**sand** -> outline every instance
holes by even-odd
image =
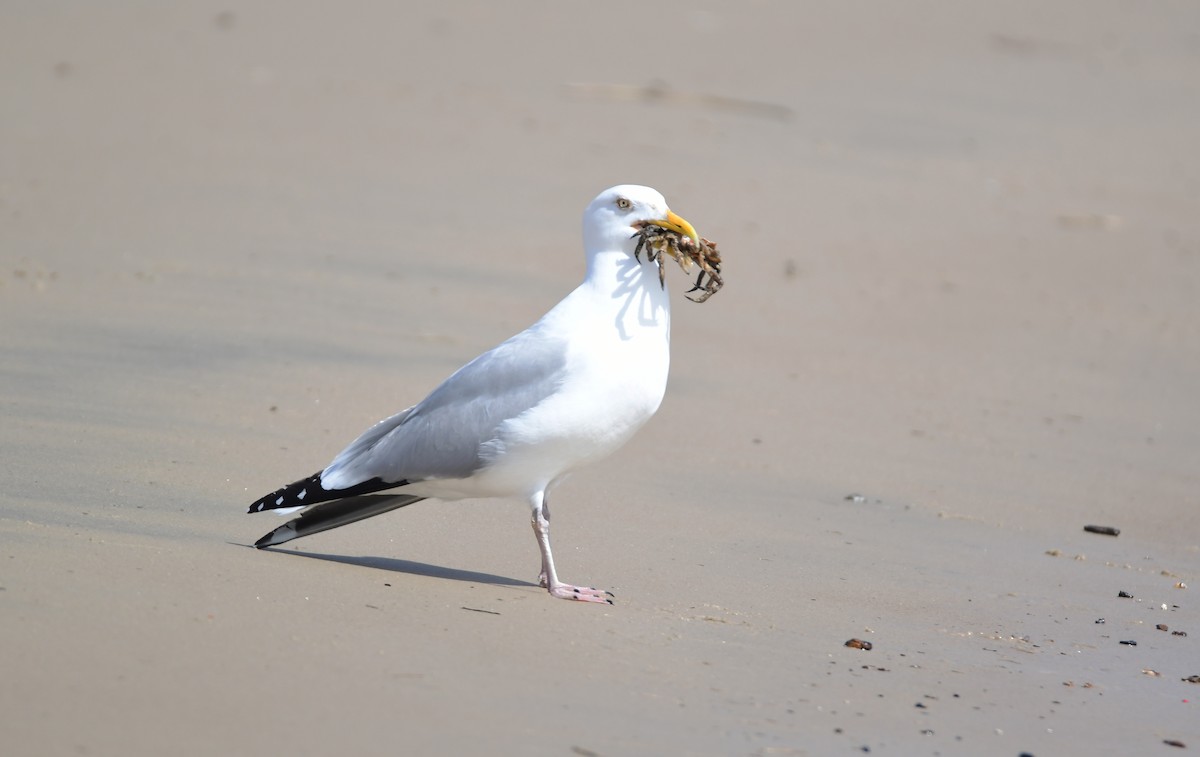
[[[8,755],[493,754],[550,755],[1168,754],[1200,748],[1200,642],[1200,158],[1200,11],[1194,3],[1043,2],[866,4],[516,3],[413,8],[384,3],[8,4],[0,12],[0,453],[0,722]],[[625,450],[571,479],[558,494],[554,536],[562,577],[614,590],[612,608],[555,601],[535,586],[537,552],[523,502],[428,503],[263,553],[246,547],[280,521],[243,512],[255,497],[319,468],[370,422],[412,403],[467,359],[528,325],[580,280],[579,213],[597,191],[622,181],[652,184],[724,252],[726,288],[702,306],[687,303],[676,271],[672,381],[661,412]],[[1118,538],[1083,532],[1088,523],[1121,528]]]

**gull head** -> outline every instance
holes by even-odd
[[[590,203],[583,216],[583,232],[585,248],[589,254],[610,251],[624,251],[631,256],[636,245],[633,237],[643,225],[656,225],[686,235],[698,244],[700,239],[691,224],[670,210],[664,197],[657,191],[648,187],[636,185],[619,185],[603,191]]]

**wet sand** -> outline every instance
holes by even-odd
[[[6,472],[0,498],[0,719],[11,754],[524,754],[528,755],[1169,754],[1200,748],[1200,625],[1200,220],[1200,40],[1194,4],[1058,3],[757,6],[700,9],[685,3],[530,4],[415,10],[364,2],[318,11],[273,1],[246,5],[127,3],[91,8],[18,4],[0,11],[0,449]],[[368,424],[415,401],[463,362],[534,321],[581,278],[579,214],[596,191],[620,182],[650,183],[724,252],[726,288],[701,306],[682,299],[687,280],[675,271],[672,381],[661,412],[622,452],[572,478],[557,495],[554,539],[562,577],[614,590],[613,608],[554,601],[535,585],[537,554],[523,502],[426,503],[264,553],[246,547],[280,521],[243,512],[258,495],[319,468]],[[1084,532],[1087,524],[1119,527],[1118,538]]]

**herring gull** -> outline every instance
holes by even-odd
[[[655,260],[635,257],[635,237],[645,225],[663,227],[700,242],[692,225],[669,209],[661,193],[645,186],[623,185],[604,190],[588,205],[582,220],[587,274],[580,285],[532,326],[466,364],[416,404],[374,425],[336,456],[325,469],[254,501],[249,513],[271,510],[301,514],[257,540],[255,547],[264,548],[377,515],[429,498],[448,500],[485,497],[523,497],[532,506],[532,523],[541,555],[540,585],[556,598],[611,603],[610,592],[560,582],[550,548],[548,495],[571,471],[609,455],[629,439],[658,409],[668,381],[670,303]]]

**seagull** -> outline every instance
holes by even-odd
[[[467,363],[416,404],[370,427],[317,473],[275,491],[250,504],[249,513],[271,510],[301,514],[255,542],[260,549],[378,515],[430,497],[442,500],[497,497],[526,498],[532,509],[532,524],[542,559],[539,584],[556,598],[612,604],[610,592],[565,583],[559,580],[551,552],[549,494],[572,472],[615,451],[652,417],[664,397],[669,367],[669,297],[659,275],[658,261],[635,254],[638,231],[651,224],[700,240],[691,224],[670,210],[662,194],[646,186],[620,185],[601,192],[585,209],[582,226],[586,265],[583,282],[532,326]]]

